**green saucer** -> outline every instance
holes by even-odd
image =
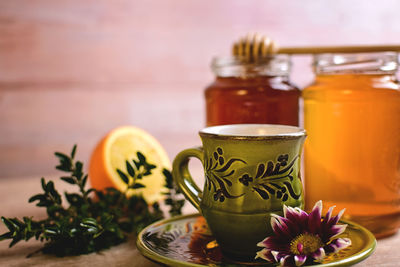
[[[259,260],[247,263],[237,263],[224,258],[203,217],[197,213],[192,215],[180,216],[154,223],[142,230],[137,239],[137,247],[142,254],[152,260],[169,266],[200,267],[204,266],[227,267],[258,266],[275,266],[264,261]],[[346,266],[355,264],[365,259],[372,254],[376,246],[376,240],[373,235],[368,230],[361,226],[352,222],[343,220],[341,223],[348,224],[346,231],[340,236],[352,239],[352,245],[332,255],[328,255],[321,264],[311,266],[331,267],[329,266]]]

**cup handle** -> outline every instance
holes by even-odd
[[[172,171],[173,177],[175,182],[178,187],[195,208],[200,211],[200,204],[203,192],[199,188],[194,181],[189,171],[188,164],[191,157],[199,159],[204,167],[204,155],[202,147],[196,147],[181,151],[175,158],[173,162],[173,167]]]

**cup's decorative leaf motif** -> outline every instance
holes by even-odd
[[[268,199],[270,198],[268,193],[267,192],[256,187],[253,187],[254,190],[264,199]]]
[[[283,201],[287,201],[290,197],[296,200],[300,198],[302,192],[296,193],[291,183],[295,177],[292,176],[293,170],[293,166],[296,161],[299,157],[297,155],[289,164],[288,162],[289,158],[288,154],[278,155],[277,162],[274,164],[271,160],[266,163],[267,168],[265,170],[265,165],[266,164],[262,163],[258,165],[254,181],[248,174],[244,174],[239,180],[244,186],[250,186],[249,182],[253,182],[251,185],[255,192],[259,194],[261,198],[268,199],[273,196]]]
[[[254,181],[252,180],[254,179],[247,174],[245,174],[240,178],[239,179],[239,183],[240,181],[243,185],[248,186],[250,182]]]
[[[247,164],[244,160],[237,158],[232,158],[226,161],[224,157],[222,148],[218,147],[217,149],[208,160],[205,160],[206,186],[209,190],[213,189],[214,193],[213,197],[215,201],[224,202],[226,198],[237,198],[243,195],[234,195],[228,192],[228,188],[233,185],[229,178],[235,173],[234,169],[229,170],[235,162],[239,162],[243,164]]]
[[[254,177],[247,173],[240,175],[239,182],[244,186],[249,187],[257,193],[261,198],[266,200],[274,197],[283,201],[287,201],[290,197],[297,200],[301,197],[301,192],[296,193],[292,185],[293,178],[293,166],[299,157],[297,156],[289,162],[289,154],[280,154],[277,159],[276,162],[270,161],[258,164],[255,173]],[[236,163],[247,164],[247,162],[238,158],[232,158],[227,161],[224,157],[222,148],[218,147],[216,151],[212,153],[208,160],[205,160],[206,184],[206,189],[215,191],[213,197],[215,201],[224,202],[226,198],[237,198],[242,196],[245,194],[234,195],[229,192],[229,187],[233,186],[231,179],[237,170],[232,168],[233,164]]]

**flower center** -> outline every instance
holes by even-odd
[[[290,251],[294,254],[298,255],[302,254],[303,255],[307,255],[314,252],[318,249],[324,245],[319,236],[314,234],[304,233],[297,236],[291,241],[290,246]]]

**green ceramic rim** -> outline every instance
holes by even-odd
[[[184,215],[174,217],[167,219],[161,220],[149,225],[140,232],[137,239],[136,244],[138,249],[144,256],[153,261],[164,264],[169,266],[186,267],[204,267],[207,265],[201,265],[193,263],[177,260],[163,256],[155,252],[150,248],[145,245],[142,240],[143,238],[143,234],[153,227],[171,222],[178,221],[184,219],[201,216],[198,212],[194,214]],[[341,223],[347,224],[359,229],[364,233],[364,237],[367,238],[365,247],[359,252],[341,260],[333,262],[322,264],[309,266],[312,267],[325,267],[348,266],[353,265],[367,258],[374,252],[376,248],[377,242],[373,234],[368,230],[364,227],[356,223],[345,220],[340,220]]]
[[[300,127],[294,126],[283,125],[267,124],[232,124],[230,125],[225,125],[213,126],[205,128],[199,131],[199,135],[202,137],[210,137],[215,139],[224,140],[257,140],[255,141],[274,140],[297,139],[300,137],[306,136],[306,131]],[[227,128],[229,127],[249,127],[272,128],[276,128],[287,129],[287,132],[283,131],[282,133],[274,134],[264,134],[256,135],[237,134],[215,133],[211,132],[216,129]]]

